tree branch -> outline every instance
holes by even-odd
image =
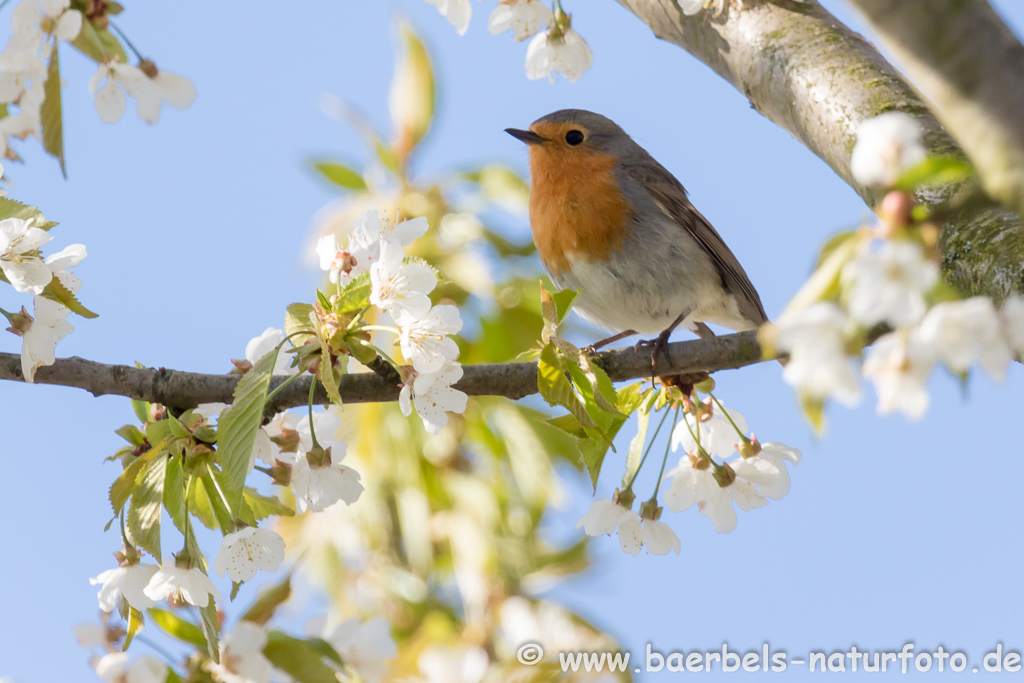
[[[34,383],[74,387],[86,390],[96,396],[113,394],[184,409],[203,403],[219,402],[230,403],[239,375],[214,375],[98,363],[77,357],[57,360],[54,365],[37,369]],[[742,367],[763,360],[755,332],[744,332],[715,338],[672,343],[659,358],[654,372],[659,375],[698,374]],[[538,392],[536,363],[521,362],[464,366],[464,377],[455,387],[472,396],[492,395],[518,399]],[[348,374],[340,377],[340,393],[345,403],[384,402],[397,400],[400,388],[371,373]],[[628,348],[597,353],[597,361],[614,381],[651,377],[650,352]],[[291,383],[278,394],[269,408],[274,411],[307,404],[311,377],[304,377]],[[0,352],[0,380],[23,381],[20,355]],[[314,399],[320,404],[330,400],[320,386]],[[270,385],[272,390],[288,378],[276,376]]]
[[[933,154],[964,154],[913,90],[874,48],[816,3],[787,0],[744,0],[744,10],[730,6],[720,18],[705,11],[691,17],[684,16],[676,0],[616,0],[650,26],[656,35],[685,49],[746,95],[755,109],[786,130],[829,165],[873,207],[878,201],[878,192],[857,183],[849,170],[857,126],[864,120],[888,111],[904,111],[914,117],[924,129],[926,145]],[[989,294],[1001,298],[1011,290],[1024,291],[1024,278],[1020,265],[1024,260],[1024,229],[1019,216],[990,201],[973,203],[944,224],[944,269],[948,280],[964,292]],[[961,188],[950,188],[923,198],[935,202],[947,199]]]
[[[989,194],[1019,211],[1024,209],[1024,48],[986,0],[852,0],[913,79],[936,106],[936,114],[962,145],[978,169]]]

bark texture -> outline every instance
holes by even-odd
[[[964,155],[961,149],[911,87],[871,44],[842,24],[818,3],[787,0],[744,0],[742,11],[732,2],[718,18],[706,11],[687,18],[675,0],[617,0],[662,38],[687,50],[747,96],[755,109],[786,130],[829,165],[873,207],[879,199],[877,190],[857,184],[849,169],[857,126],[864,120],[889,111],[903,111],[916,118],[925,131],[925,143],[933,154]],[[993,202],[973,201],[962,210],[952,213],[944,223],[945,273],[950,282],[967,294],[989,294],[1001,299],[1010,291],[1024,292],[1024,232],[1019,215]],[[948,187],[922,198],[936,203],[971,191],[966,187]],[[943,4],[970,4],[980,0],[938,0]],[[905,1],[877,0],[878,5],[902,6]],[[921,0],[909,4],[933,6]]]
[[[231,403],[239,375],[209,375],[164,369],[102,364],[77,357],[57,360],[54,365],[37,369],[34,383],[74,387],[85,390],[96,396],[113,394],[184,409],[211,402]],[[762,352],[755,332],[745,332],[715,338],[672,343],[660,357],[654,372],[659,375],[697,374],[741,367],[762,361]],[[472,396],[492,395],[518,399],[538,392],[537,367],[535,363],[503,363],[464,366],[464,377],[455,387]],[[340,382],[340,393],[345,403],[384,402],[397,400],[401,388],[374,373],[342,375]],[[597,360],[613,381],[646,378],[652,375],[649,350],[629,348],[598,353]],[[305,377],[291,383],[276,396],[268,409],[276,411],[307,404],[311,378]],[[20,355],[0,352],[0,380],[23,381]],[[318,387],[315,401],[326,404],[329,400],[322,387]],[[275,389],[287,377],[275,377],[270,388]]]

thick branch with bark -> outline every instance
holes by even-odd
[[[913,80],[936,106],[936,114],[968,154],[978,169],[989,194],[1019,211],[1024,209],[1024,48],[986,0],[850,0],[862,13]]]
[[[216,375],[98,363],[80,358],[59,359],[51,366],[38,368],[34,383],[74,387],[86,390],[96,396],[113,394],[184,409],[203,403],[219,402],[230,403],[240,375]],[[654,373],[658,375],[694,375],[747,366],[762,361],[762,351],[755,332],[745,332],[715,338],[671,343],[659,357]],[[537,364],[520,363],[464,365],[464,377],[455,387],[472,396],[501,396],[518,399],[538,392]],[[340,394],[345,403],[384,402],[397,400],[400,388],[374,373],[347,374],[340,378]],[[597,360],[614,382],[652,376],[650,351],[627,348],[597,354]],[[268,409],[279,410],[308,404],[311,377],[303,377],[289,384],[274,399]],[[23,381],[20,355],[0,352],[0,380]],[[315,402],[326,404],[329,400],[322,387],[318,387]],[[276,376],[270,387],[275,388],[288,378]]]
[[[744,9],[739,11],[734,3],[717,19],[707,11],[687,18],[675,0],[616,0],[651,27],[656,35],[687,50],[747,96],[755,109],[786,130],[828,164],[873,207],[879,198],[875,190],[857,184],[849,169],[857,126],[864,120],[889,111],[903,111],[915,117],[925,131],[925,142],[932,154],[964,154],[920,98],[877,51],[818,4],[779,0],[744,0]],[[1020,265],[1024,260],[1024,229],[1019,216],[992,202],[975,202],[944,223],[944,264],[948,280],[967,294],[982,293],[1001,298],[1011,290],[1024,291],[1024,278]],[[940,197],[933,194],[930,199],[945,199],[959,188],[948,188]],[[884,0],[885,5],[896,6],[904,3]]]

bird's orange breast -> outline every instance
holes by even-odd
[[[547,268],[555,275],[570,270],[572,261],[594,262],[607,259],[614,250],[620,248],[627,231],[627,220],[633,209],[620,190],[615,174],[616,158],[598,151],[560,147],[550,148],[546,143],[530,146],[531,187],[530,198],[530,217],[534,240],[539,253]]]

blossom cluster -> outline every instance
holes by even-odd
[[[661,482],[669,486],[663,497],[665,505],[674,512],[681,512],[696,505],[701,514],[709,517],[718,533],[728,533],[736,527],[737,517],[734,505],[746,511],[767,505],[769,499],[779,500],[789,492],[790,482],[786,461],[797,464],[802,456],[799,450],[774,442],[761,444],[753,434],[748,435],[747,421],[737,411],[725,408],[711,396],[703,402],[690,400],[688,396],[683,402],[685,409],[683,420],[676,425],[671,436],[671,450],[684,452],[677,466],[664,473]],[[660,520],[662,509],[656,502],[657,493],[636,512],[631,510],[632,496],[630,481],[625,490],[619,490],[612,499],[597,499],[576,525],[591,536],[617,532],[621,550],[635,557],[643,546],[652,554],[666,554],[671,550],[680,553],[680,540],[668,525]]]
[[[965,377],[975,363],[996,380],[1002,380],[1012,358],[1024,356],[1024,298],[1012,294],[998,307],[991,298],[980,296],[962,300],[940,280],[934,227],[927,224],[912,226],[908,218],[913,199],[906,191],[893,190],[878,209],[882,219],[875,230],[862,230],[847,237],[848,252],[834,271],[836,296],[826,295],[782,315],[768,335],[776,349],[790,356],[782,377],[798,391],[805,405],[819,406],[831,397],[846,405],[854,405],[861,399],[860,374],[874,383],[880,415],[898,412],[913,420],[922,417],[929,405],[927,382],[933,368],[941,362],[954,374]],[[892,186],[907,171],[926,160],[921,130],[912,118],[902,113],[890,113],[862,123],[852,157],[852,168],[858,182],[883,188]],[[852,361],[863,352],[863,363],[859,366]],[[865,349],[867,342],[881,331],[881,335]]]
[[[593,62],[593,55],[585,40],[571,27],[571,16],[564,12],[559,2],[554,12],[540,0],[500,0],[489,19],[488,26],[491,33],[496,35],[511,30],[517,42],[534,36],[527,49],[525,68],[528,78],[535,80],[546,78],[553,82],[555,74],[559,72],[571,81],[578,81]],[[466,33],[472,13],[471,0],[428,0],[454,26],[461,36]]]
[[[425,217],[393,223],[381,218],[377,211],[368,211],[352,232],[345,248],[341,247],[333,234],[321,237],[316,246],[321,268],[327,272],[330,281],[341,287],[368,271],[371,284],[369,303],[392,317],[402,354],[412,367],[402,367],[403,383],[399,403],[404,415],[411,415],[413,404],[428,432],[437,433],[448,423],[447,412],[465,412],[467,396],[452,386],[462,378],[463,370],[458,362],[459,348],[450,336],[461,331],[462,323],[457,307],[447,304],[432,304],[429,296],[438,283],[437,276],[427,264],[405,256],[404,248],[426,232],[428,226]]]
[[[66,319],[72,311],[53,292],[52,282],[56,282],[61,289],[72,297],[79,291],[81,282],[70,269],[76,267],[88,254],[83,244],[71,245],[44,258],[40,249],[52,239],[48,225],[37,216],[29,219],[12,217],[0,220],[0,272],[16,291],[32,295],[34,307],[33,314],[29,314],[24,307],[17,313],[2,311],[10,323],[8,330],[22,338],[22,371],[26,382],[33,382],[37,368],[54,364],[56,343],[75,329]]]
[[[23,0],[12,10],[11,23],[13,31],[0,58],[0,104],[17,106],[17,113],[0,117],[0,152],[4,156],[12,156],[8,142],[10,137],[23,139],[31,135],[41,139],[41,110],[45,97],[45,84],[47,77],[47,63],[58,41],[73,41],[81,31],[83,16],[78,10],[70,9],[70,0]]]

